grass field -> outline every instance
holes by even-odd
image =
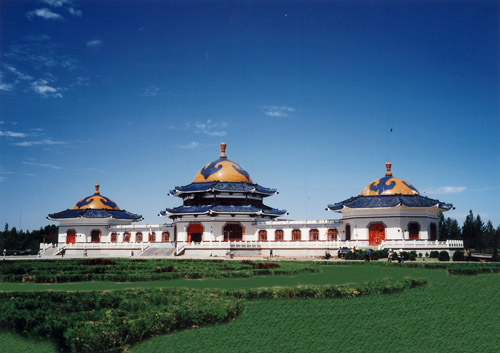
[[[341,284],[352,282],[359,283],[386,278],[402,279],[406,276],[421,277],[428,271],[422,269],[408,268],[401,268],[397,266],[386,267],[370,266],[321,266],[321,272],[313,273],[306,272],[293,275],[273,276],[256,276],[247,278],[193,279],[180,279],[139,282],[117,282],[101,281],[45,284],[41,283],[14,283],[8,282],[0,283],[0,291],[34,291],[57,290],[67,291],[114,290],[133,288],[190,288],[194,289],[217,288],[222,289],[245,288],[257,288],[279,286],[312,285]]]
[[[419,270],[431,282],[428,286],[390,295],[380,295],[340,300],[333,299],[313,300],[259,300],[247,302],[243,314],[232,323],[197,328],[151,339],[133,347],[132,353],[149,353],[165,351],[165,347],[170,347],[172,352],[232,352],[388,352],[500,352],[500,333],[497,329],[500,316],[500,302],[497,297],[500,290],[500,279],[499,275],[459,276],[450,276],[443,270]],[[357,265],[356,271],[363,272],[368,268]]]
[[[282,286],[358,283],[385,278],[403,279],[406,275],[415,278],[425,278],[430,282],[427,286],[388,295],[374,295],[350,299],[245,300],[243,313],[230,323],[199,327],[149,339],[132,347],[132,353],[175,352],[309,352],[336,351],[359,352],[500,352],[500,334],[497,329],[497,322],[500,317],[500,301],[496,299],[500,289],[500,278],[498,274],[467,276],[448,275],[444,269],[385,267],[370,265],[324,266],[321,273],[304,273],[291,276],[263,276],[240,279],[181,280],[125,283],[97,282],[68,283],[62,284],[0,283],[0,290],[86,290],[160,287],[165,288],[180,287],[197,289],[210,288],[254,288]],[[56,352],[57,348],[52,342],[27,340],[21,336],[0,331],[0,352]]]

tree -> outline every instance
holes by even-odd
[[[449,217],[445,218],[442,212],[438,212],[439,235],[439,240],[458,239],[462,239],[462,233],[459,225],[456,220]]]
[[[456,219],[453,219],[448,217],[446,221],[446,225],[448,232],[448,238],[446,239],[463,239],[463,237],[462,232],[458,223]]]
[[[492,261],[500,261],[500,259],[498,253],[498,249],[500,246],[500,225],[496,230],[495,235],[495,239],[492,257]]]
[[[484,230],[484,224],[481,219],[480,216],[474,217],[473,212],[470,210],[468,215],[465,220],[462,229],[462,234],[464,242],[464,247],[469,248],[484,249],[484,244],[482,243]]]
[[[482,243],[485,248],[493,248],[495,245],[495,239],[496,231],[494,227],[493,226],[491,221],[488,221],[485,227],[484,228],[483,234]]]

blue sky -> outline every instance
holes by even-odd
[[[23,1],[3,0],[0,5],[0,222],[30,230],[48,224],[47,214],[70,208],[80,199],[93,193],[93,184],[101,183],[101,193],[114,200],[120,208],[144,215],[144,223],[155,224],[167,221],[157,215],[162,208],[179,206],[182,200],[166,195],[175,185],[188,185],[203,165],[218,158],[220,142],[226,142],[228,157],[245,168],[257,184],[278,189],[280,193],[266,200],[268,205],[288,210],[290,219],[339,218],[325,210],[326,205],[357,195],[368,183],[384,175],[386,161],[392,161],[394,175],[410,182],[424,195],[454,204],[457,209],[446,214],[462,222],[469,209],[500,225],[499,26],[499,5],[497,1],[104,1],[52,0]]]

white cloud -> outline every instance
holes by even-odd
[[[22,138],[27,136],[27,134],[25,133],[16,132],[8,131],[1,131],[0,129],[0,136],[14,137],[18,137]]]
[[[62,98],[63,96],[61,92],[60,93],[61,89],[53,87],[48,85],[48,81],[43,79],[33,83],[32,86],[33,90],[38,94],[42,95],[43,97],[47,97]]]
[[[267,116],[280,118],[283,117],[287,117],[290,113],[295,112],[295,108],[290,107],[286,106],[264,106],[264,111]]]
[[[226,136],[227,132],[223,130],[227,125],[225,122],[213,122],[210,120],[205,121],[207,122],[203,122],[187,123],[188,129],[194,129],[194,133],[202,133],[211,136]]]
[[[71,7],[69,7],[68,10],[70,14],[74,16],[81,17],[82,15],[82,11]]]
[[[51,11],[50,9],[46,8],[42,8],[40,9],[36,9],[27,13],[27,17],[30,18],[36,16],[49,20],[62,20],[64,19],[61,15]]]
[[[188,144],[189,145],[184,145],[178,146],[178,148],[185,149],[193,149],[199,146],[199,142],[194,142],[194,141]]]
[[[26,165],[37,166],[41,167],[54,169],[58,170],[63,169],[62,167],[50,164],[45,163],[27,162],[21,162]]]
[[[94,39],[96,40],[91,40],[87,42],[87,47],[98,47],[103,45],[103,41],[98,39]]]
[[[157,96],[160,91],[161,90],[157,87],[153,86],[150,88],[143,89],[142,96]]]
[[[61,7],[65,4],[69,2],[65,0],[42,0],[42,3],[45,3],[52,7],[57,7],[55,8]]]
[[[0,182],[1,182],[7,179],[6,177],[0,176]]]
[[[21,80],[29,81],[33,79],[34,78],[21,72],[14,67],[10,65],[5,65],[5,68],[12,73],[18,78]]]
[[[44,140],[31,141],[27,141],[16,143],[13,145],[24,147],[30,147],[40,145],[63,145],[67,143],[63,141],[57,141],[50,139],[42,139]]]
[[[13,89],[14,85],[12,84],[5,83],[0,81],[0,91],[11,91]]]
[[[424,192],[428,194],[445,194],[460,193],[466,190],[468,188],[464,186],[443,186],[435,189],[433,189],[425,190]]]
[[[88,86],[88,80],[81,75],[81,65],[78,59],[73,56],[60,51],[54,41],[48,36],[34,36],[30,37],[23,37],[20,41],[13,44],[2,55],[3,64],[0,64],[0,91],[34,92],[43,97],[62,98],[65,91],[80,86]],[[52,83],[58,82],[57,87]]]

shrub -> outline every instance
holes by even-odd
[[[464,252],[462,251],[455,251],[452,258],[454,262],[455,261],[463,261],[465,260],[464,256]]]
[[[431,251],[430,254],[430,256],[428,257],[433,258],[438,258],[439,254],[439,252],[437,251]]]
[[[444,251],[439,252],[438,256],[438,260],[441,261],[449,261],[450,259],[449,253],[447,251],[443,250]]]

